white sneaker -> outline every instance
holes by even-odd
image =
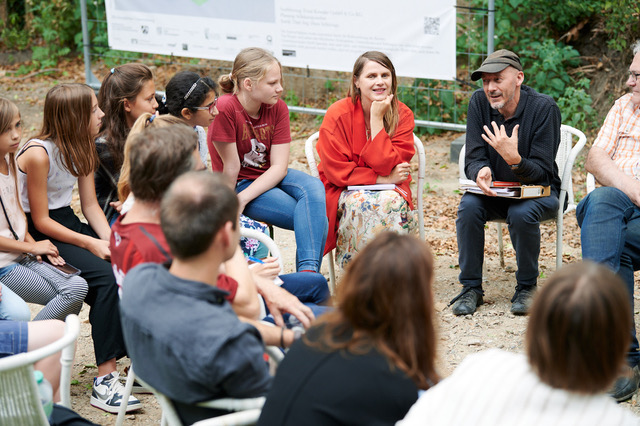
[[[96,384],[96,379],[94,379],[92,394],[90,401],[91,405],[111,413],[118,413],[124,392],[124,387],[119,380],[119,373],[115,371],[104,377],[99,385]],[[143,406],[140,401],[132,395],[129,397],[126,411],[129,412],[139,409]]]

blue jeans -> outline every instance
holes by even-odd
[[[296,271],[308,270],[316,272],[320,270],[328,228],[328,221],[326,215],[324,186],[320,180],[300,171],[288,169],[288,173],[280,183],[273,188],[263,193],[247,204],[243,213],[253,219],[272,224],[278,227],[295,231],[296,247]],[[236,192],[240,193],[254,181],[246,179],[238,182],[236,186]]]
[[[14,321],[0,320],[0,358],[26,352],[28,348],[28,323],[23,321]]]
[[[7,287],[0,283],[0,291],[1,295],[0,308],[0,320],[25,321],[29,321],[31,318],[31,313],[29,308],[25,301]]]
[[[549,196],[538,198],[517,200],[466,193],[461,197],[456,224],[460,271],[459,280],[462,285],[481,289],[482,283],[482,270],[484,255],[484,228],[487,221],[501,218],[506,220],[513,246],[516,252],[517,271],[515,275],[518,286],[533,286],[537,284],[538,270],[538,261],[540,250],[540,236],[539,223],[554,217],[557,213],[559,203],[557,194],[553,193]]]
[[[595,189],[582,200],[577,207],[576,214],[578,223],[581,228],[582,259],[588,259],[606,265],[622,278],[627,288],[632,318],[634,318],[634,271],[640,269],[640,208],[633,203],[622,191],[612,187],[601,187]],[[626,360],[632,367],[640,364],[639,346],[634,322],[632,326],[632,340],[630,349]]]
[[[299,299],[304,304],[312,310],[316,318],[332,308],[323,305],[328,301],[330,294],[327,281],[325,277],[318,273],[314,273],[302,272],[282,275],[278,276],[284,281],[281,287]],[[290,324],[290,314],[284,314],[283,318],[286,324]],[[273,317],[269,315],[265,320],[274,323]],[[265,302],[266,313],[269,314],[268,307]]]

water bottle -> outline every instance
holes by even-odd
[[[37,383],[38,391],[40,396],[40,400],[47,418],[50,419],[52,413],[53,407],[53,390],[51,385],[44,377],[43,373],[39,370],[34,371],[34,376]]]

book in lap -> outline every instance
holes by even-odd
[[[519,199],[544,197],[550,195],[550,186],[534,185],[523,185],[518,182],[493,181],[491,187],[491,189],[496,192],[498,197],[506,197]],[[460,179],[460,189],[467,192],[483,195],[482,191],[473,180],[466,179]]]

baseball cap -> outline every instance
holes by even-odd
[[[480,67],[471,74],[471,80],[476,81],[480,79],[483,73],[496,73],[505,69],[506,67],[511,66],[522,72],[523,70],[519,57],[515,53],[505,49],[500,49],[490,54],[484,61]]]

